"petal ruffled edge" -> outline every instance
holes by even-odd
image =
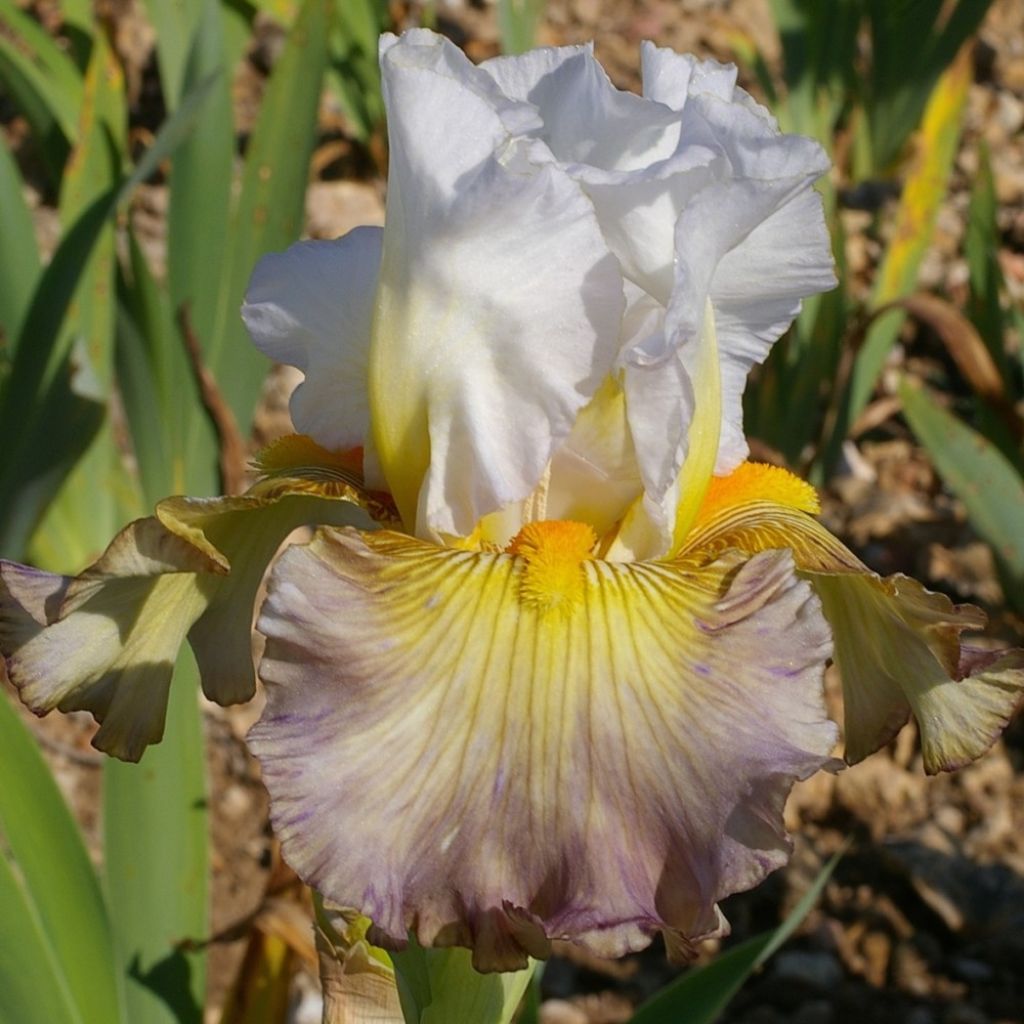
[[[330,900],[358,907],[376,922],[375,942],[400,948],[410,927],[423,945],[471,946],[478,970],[509,970],[548,952],[549,937],[565,937],[606,956],[644,947],[656,930],[670,929],[678,946],[721,930],[716,901],[755,884],[787,858],[780,809],[793,781],[829,764],[836,733],[823,710],[820,679],[831,648],[811,590],[794,578],[788,554],[772,554],[710,566],[582,562],[582,595],[569,616],[539,608],[519,597],[527,567],[524,557],[443,549],[397,534],[323,530],[309,546],[290,548],[273,571],[258,628],[268,638],[260,670],[269,703],[249,738],[271,795],[273,824],[292,867]]]

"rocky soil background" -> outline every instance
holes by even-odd
[[[786,811],[796,850],[791,864],[755,892],[731,898],[724,908],[734,930],[730,943],[776,926],[828,859],[848,838],[851,844],[819,904],[795,937],[737,997],[723,1020],[736,1024],[1020,1024],[1024,1017],[1024,726],[1019,720],[985,758],[954,776],[926,779],[912,726],[885,752],[839,775],[820,775],[797,787]],[[827,522],[873,569],[913,573],[931,588],[986,607],[1001,638],[1024,644],[1024,623],[1006,610],[989,553],[908,433],[884,378],[867,421],[872,428],[848,443],[844,468],[824,495]],[[259,713],[259,702],[237,709],[206,708],[214,847],[208,1019],[212,1024],[240,966],[252,922],[293,935],[298,952],[308,954],[302,901],[294,898],[267,822],[267,799],[243,736]],[[953,181],[922,276],[921,285],[960,301],[968,274],[962,252],[969,189],[983,139],[991,152],[1000,211],[1001,263],[1015,302],[1024,301],[1024,8],[1019,0],[996,0],[975,48],[975,78]],[[640,39],[730,61],[738,32],[755,41],[772,63],[779,57],[767,0],[550,0],[540,40],[553,45],[595,39],[597,54],[618,86],[637,88]],[[634,1007],[675,976],[658,943],[647,953],[609,964],[562,947],[543,973],[543,1024],[615,1024],[627,1021]],[[382,223],[384,194],[379,147],[362,148],[349,139],[335,109],[323,104],[324,145],[316,152],[307,200],[307,235],[333,238],[360,223]],[[98,857],[99,757],[88,746],[94,727],[86,714],[36,720],[25,714]],[[143,137],[159,119],[152,32],[132,2],[113,3],[118,47],[134,87],[134,130]],[[843,209],[849,261],[857,286],[867,290],[883,246],[887,209],[897,189],[879,189],[880,210]],[[478,60],[498,52],[494,6],[466,1],[437,4],[437,24]],[[235,82],[236,116],[240,134],[251,121],[280,32],[263,21]],[[162,185],[141,188],[132,216],[157,267],[161,265],[167,199]],[[254,446],[288,430],[286,397],[296,380],[279,369],[271,375],[252,439]],[[299,956],[292,1021],[319,1020],[315,969]],[[942,357],[926,336],[908,334],[898,358],[925,363]],[[36,194],[34,204],[40,240],[50,249],[56,237],[55,212]],[[0,121],[16,146],[25,129],[0,99]],[[408,5],[393,4],[397,23],[413,23],[419,12]],[[58,24],[48,1],[36,6],[42,20]],[[827,680],[834,712],[840,709],[837,680]],[[700,958],[711,959],[719,944],[707,944]]]

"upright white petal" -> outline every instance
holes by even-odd
[[[380,262],[382,229],[370,226],[357,228],[336,241],[301,241],[284,252],[264,256],[254,270],[241,312],[255,345],[273,360],[298,367],[306,376],[291,398],[291,416],[296,429],[328,448],[345,448],[363,444],[368,435],[367,362],[373,308]]]
[[[512,133],[509,126],[530,126],[530,118],[509,100],[495,100],[496,84],[449,43],[432,34],[414,33],[382,44],[383,81],[390,116],[391,168],[382,268],[370,363],[372,425],[382,469],[408,529],[423,535],[468,535],[482,516],[531,493],[581,410],[614,363],[624,298],[620,271],[600,232],[592,206],[578,186],[554,162],[537,167],[528,159],[537,141]]]

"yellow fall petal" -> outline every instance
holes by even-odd
[[[550,937],[570,938],[605,956],[640,948],[661,928],[692,940],[720,929],[716,900],[756,882],[787,856],[778,813],[790,784],[826,763],[835,732],[821,705],[820,680],[830,641],[809,589],[794,578],[787,553],[769,553],[747,560],[732,555],[716,563],[610,563],[589,557],[593,536],[582,524],[548,522],[526,529],[509,554],[445,549],[395,533],[323,530],[308,547],[289,548],[273,572],[258,627],[268,640],[260,670],[269,704],[250,737],[272,797],[273,821],[290,863],[331,901],[356,907],[373,919],[382,944],[401,944],[411,928],[422,944],[471,946],[478,970],[514,969],[547,952]]]

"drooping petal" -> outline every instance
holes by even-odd
[[[260,670],[269,704],[250,737],[272,799],[272,818],[287,858],[305,880],[336,902],[359,907],[376,923],[379,942],[400,945],[411,927],[422,944],[472,946],[478,969],[511,969],[547,952],[550,937],[566,937],[606,956],[646,946],[653,931],[667,927],[681,943],[719,930],[716,900],[753,885],[786,859],[788,847],[779,816],[789,785],[825,764],[835,734],[822,709],[820,683],[830,644],[815,602],[783,553],[759,556],[742,565],[734,557],[700,570],[686,563],[616,564],[586,559],[587,529],[579,524],[537,523],[514,547],[518,555],[446,550],[396,534],[322,530],[309,547],[289,549],[274,570],[258,627],[268,640]],[[558,564],[558,551],[576,556],[574,565]],[[545,536],[556,546],[541,558]]]
[[[293,365],[307,376],[291,397],[291,417],[297,431],[309,435],[326,448],[346,448],[364,444],[369,434],[367,363],[373,310],[381,255],[382,228],[361,226],[335,241],[302,241],[283,252],[263,256],[253,272],[241,314],[257,347],[275,361]]]
[[[811,580],[832,626],[846,704],[846,757],[854,764],[892,738],[911,713],[919,726],[925,770],[930,774],[959,769],[982,755],[1000,735],[1024,699],[1024,650],[982,651],[959,645],[958,635],[963,629],[981,629],[986,619],[972,606],[955,607],[944,595],[932,593],[910,578],[898,576],[879,581],[873,576],[835,576],[816,574]],[[950,667],[944,656],[950,648],[958,648],[958,660]]]
[[[791,549],[798,568],[815,589],[833,631],[836,660],[843,682],[846,759],[853,764],[888,743],[912,714],[919,728],[925,767],[929,773],[955,769],[979,757],[989,748],[1024,699],[1024,652],[1017,649],[983,653],[961,643],[962,631],[983,629],[987,617],[971,605],[955,606],[946,596],[930,592],[914,580],[900,574],[883,578],[872,572],[818,522],[800,508],[798,489],[789,491],[798,499],[789,506],[757,496],[758,474],[749,474],[753,489],[745,493],[742,487],[713,495],[710,507],[687,539],[684,551],[693,558],[700,552],[712,559],[733,548],[749,553],[777,549]]]
[[[198,661],[204,693],[221,705],[250,699],[255,687],[251,645],[253,605],[265,568],[288,533],[303,524],[367,522],[353,503],[302,493],[214,499],[171,498],[159,504],[156,516],[132,523],[115,538],[101,558],[76,578],[58,576],[0,561],[0,646],[10,679],[27,705],[40,716],[52,710],[89,710],[102,725],[92,742],[97,748],[125,760],[137,761],[148,745],[162,738],[168,690],[178,650],[187,636]]]
[[[620,272],[603,239],[591,204],[570,177],[553,163],[538,167],[527,160],[529,148],[540,143],[510,131],[510,123],[534,128],[512,100],[497,101],[500,91],[489,74],[475,67],[450,43],[429,33],[411,33],[382,43],[383,80],[390,113],[391,166],[384,250],[370,361],[371,413],[378,457],[407,529],[418,534],[468,536],[481,516],[527,496],[538,483],[553,453],[569,433],[577,415],[613,366],[624,299]]]

